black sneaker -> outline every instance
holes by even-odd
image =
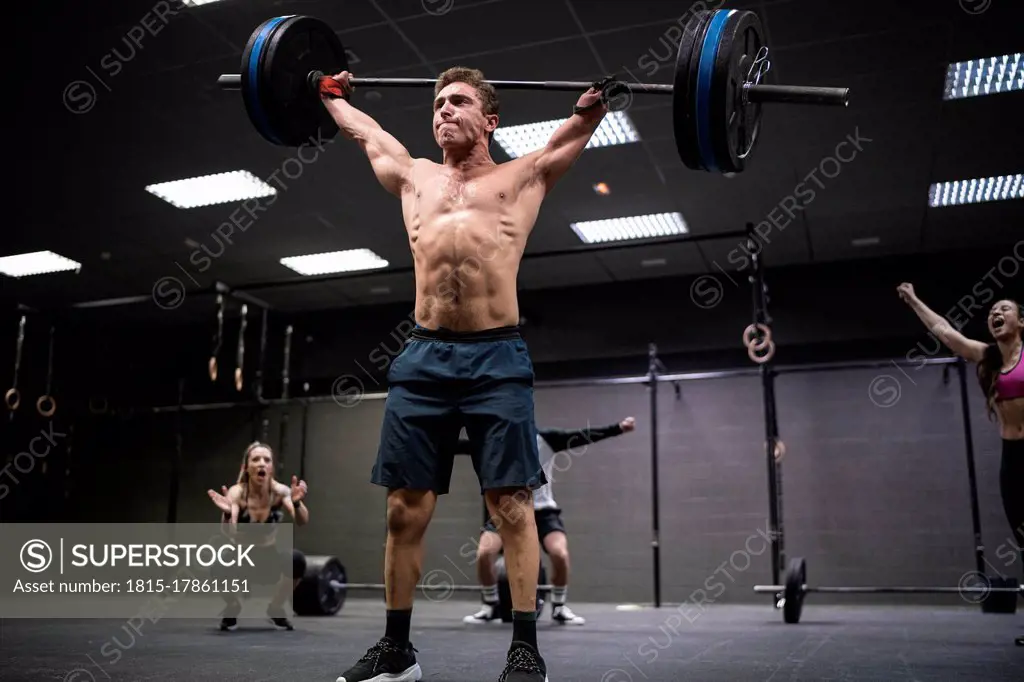
[[[1024,646],[1024,636],[1020,636],[1015,639],[1015,644],[1018,646]]]
[[[268,616],[276,628],[291,631],[294,629],[292,625],[285,615],[283,608],[268,608]]]
[[[416,651],[410,642],[404,649],[385,636],[376,644],[350,669],[337,678],[336,682],[415,682],[421,679],[422,673],[415,656]]]
[[[227,605],[222,613],[222,619],[220,623],[220,631],[233,631],[238,628],[237,616],[240,612],[241,606],[237,601]]]
[[[508,653],[506,667],[499,678],[498,682],[548,682],[545,663],[536,650],[531,646],[523,642],[513,642]]]

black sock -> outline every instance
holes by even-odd
[[[536,630],[536,611],[526,612],[513,611],[513,641],[523,642],[530,645],[536,650],[538,649]]]
[[[409,642],[412,609],[406,610],[386,610],[386,631],[385,636],[401,647],[405,647]]]

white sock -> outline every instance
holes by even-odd
[[[564,605],[566,601],[567,586],[557,587],[559,586],[553,586],[552,593],[552,605],[556,607]]]
[[[491,586],[481,586],[482,597],[485,604],[495,604],[499,602],[498,589],[497,585],[493,585]]]

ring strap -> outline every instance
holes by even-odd
[[[13,376],[12,386],[5,394],[5,403],[10,411],[12,412],[11,417],[13,420],[13,411],[19,407],[20,403],[20,393],[17,388],[25,333],[26,320],[26,316],[22,315],[19,322],[16,346],[16,353]]]
[[[236,362],[235,381],[237,390],[241,392],[244,361],[245,345],[245,334],[247,326],[247,316],[248,308],[247,304],[243,304],[241,310],[241,321],[236,356]]]
[[[293,331],[293,326],[287,325],[285,332],[284,355],[282,374],[282,398],[286,399],[289,397],[290,379],[290,365],[291,347]]]
[[[54,340],[55,336],[55,327],[51,324],[48,357],[48,365],[46,386],[46,390],[45,392],[47,396],[51,395],[52,387],[53,365]]]
[[[14,368],[14,372],[12,388],[17,388],[17,384],[21,361],[25,335],[26,320],[26,316],[22,315],[19,322],[18,332],[16,344],[16,354]]]
[[[209,363],[209,368],[211,380],[215,381],[217,376],[217,357],[221,349],[223,340],[223,329],[225,306],[223,294],[218,294],[217,299],[217,311],[216,315],[217,323],[216,331],[213,341],[213,346]]]
[[[267,309],[263,307],[262,316],[259,361],[256,373],[256,396],[258,400],[262,400],[264,387],[267,343],[268,329],[269,319],[268,321],[269,314]],[[260,439],[265,442],[266,438]]]

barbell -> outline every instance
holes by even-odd
[[[332,556],[307,556],[306,561],[306,570],[294,592],[293,605],[296,614],[303,616],[320,615],[334,615],[340,611],[344,604],[349,590],[360,591],[385,591],[384,583],[359,583],[347,581],[346,569],[337,558]],[[495,563],[495,570],[498,577],[499,612],[504,622],[512,622],[511,593],[505,569],[504,557],[499,557]],[[480,585],[463,585],[441,582],[437,584],[416,584],[416,591],[450,594],[456,592],[480,592]],[[537,599],[537,613],[541,613],[548,592],[554,587],[546,582],[546,572],[541,564],[538,576]]]
[[[811,586],[807,584],[806,560],[802,558],[792,558],[784,575],[784,585],[754,585],[754,592],[779,595],[785,623],[799,623],[805,596],[810,593],[843,594],[940,594],[979,595],[978,601],[987,612],[1016,613],[1017,595],[1024,595],[1024,587],[1018,585],[1016,579],[984,578],[989,585],[982,588],[963,585],[955,587],[924,586],[920,587],[900,586],[849,586],[845,587]]]
[[[763,103],[848,106],[848,88],[771,85],[760,82],[770,68],[761,22],[755,12],[734,10],[694,11],[687,22],[678,47],[673,84],[631,83],[613,79],[602,87],[606,100],[634,93],[673,96],[673,133],[680,158],[689,169],[736,174],[744,170],[760,135]],[[333,29],[321,20],[309,16],[291,15],[272,18],[259,25],[252,33],[242,53],[240,74],[221,74],[217,83],[225,90],[240,90],[249,118],[261,136],[273,144],[294,147],[333,137],[338,131],[331,116],[319,99],[319,83],[322,76],[348,70],[346,49]],[[595,84],[572,81],[487,80],[496,89],[584,92]],[[351,78],[351,85],[379,88],[398,87],[434,88],[436,78]]]

